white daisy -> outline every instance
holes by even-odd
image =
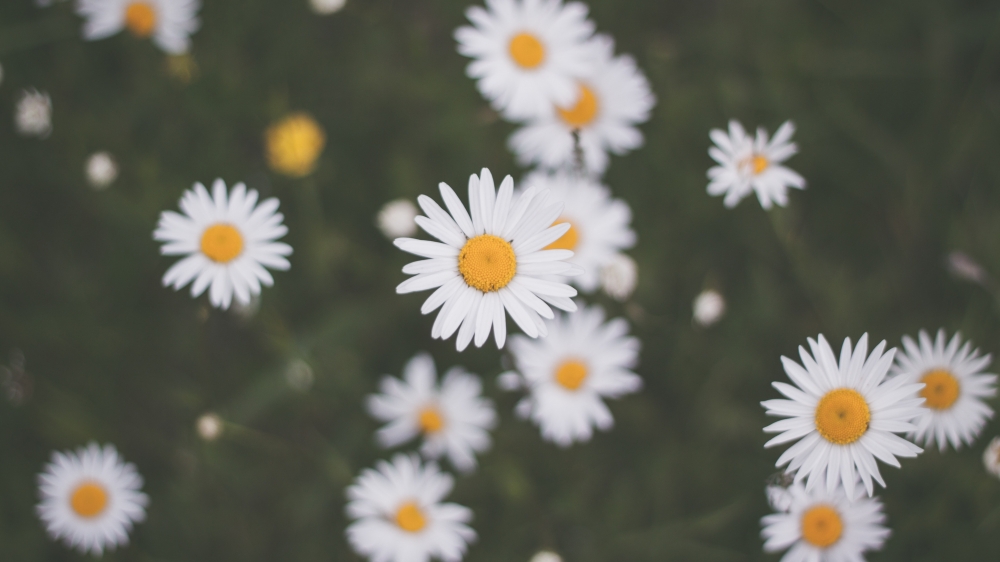
[[[850,495],[839,485],[832,492],[820,489],[808,491],[800,484],[794,484],[788,490],[790,501],[789,509],[762,517],[762,536],[765,540],[764,551],[771,552],[789,551],[781,558],[782,562],[862,562],[864,552],[880,549],[890,534],[890,530],[884,526],[886,519],[881,501],[877,498],[866,498]]]
[[[193,190],[186,191],[179,202],[183,215],[168,210],[162,213],[153,239],[164,242],[160,254],[188,256],[172,266],[163,277],[163,284],[178,289],[192,282],[191,295],[197,297],[210,287],[209,295],[212,305],[224,309],[229,308],[234,294],[240,303],[249,304],[252,296],[260,294],[262,285],[271,286],[274,280],[265,267],[285,271],[291,266],[285,257],[292,253],[292,248],[286,244],[274,241],[287,233],[282,214],[277,212],[279,201],[272,197],[257,205],[258,193],[255,189],[247,191],[243,183],[236,184],[228,196],[225,183],[219,178],[214,182],[212,197],[201,183],[196,183]]]
[[[25,136],[33,136],[41,138],[47,137],[52,132],[52,104],[51,97],[46,93],[34,89],[22,91],[17,103],[14,119],[15,126],[19,133]]]
[[[635,246],[636,236],[630,225],[632,214],[629,205],[621,199],[613,199],[608,188],[595,181],[564,172],[549,173],[537,172],[528,176],[522,183],[549,190],[554,200],[564,204],[563,211],[556,224],[567,223],[571,226],[565,234],[545,249],[569,249],[575,253],[568,261],[581,267],[584,272],[575,278],[562,278],[588,293],[599,289],[601,269],[612,263],[620,251]]]
[[[595,53],[588,41],[594,33],[594,24],[587,19],[588,7],[576,1],[563,5],[562,0],[487,0],[487,9],[477,6],[470,7],[466,13],[474,27],[461,27],[455,32],[459,53],[474,59],[467,68],[467,74],[478,81],[479,91],[510,119],[519,120],[534,117],[545,112],[554,104],[568,107],[576,103],[580,94],[577,79],[590,73]]]
[[[781,125],[770,142],[765,128],[758,128],[756,138],[750,137],[739,122],[732,119],[729,123],[729,135],[718,129],[711,130],[710,135],[716,146],[709,148],[709,155],[719,164],[708,171],[709,184],[707,190],[711,196],[725,195],[723,202],[727,208],[735,207],[751,190],[755,191],[763,208],[770,209],[773,203],[786,207],[788,201],[787,192],[789,187],[804,189],[806,185],[804,178],[797,173],[780,164],[798,152],[797,145],[790,140],[795,130],[794,125],[790,120]]]
[[[411,236],[417,232],[417,226],[414,220],[419,213],[415,205],[408,199],[397,199],[386,203],[380,210],[376,218],[376,224],[383,234],[390,239],[394,239],[398,237]]]
[[[925,384],[918,394],[925,399],[922,416],[915,421],[916,429],[913,435],[917,441],[927,446],[937,444],[942,452],[949,442],[956,450],[964,444],[971,444],[995,413],[983,400],[996,395],[997,375],[982,372],[991,362],[991,355],[981,356],[978,349],[972,350],[970,341],[962,345],[960,334],[956,333],[946,345],[946,334],[942,328],[933,343],[925,331],[919,332],[919,346],[909,335],[903,338],[904,352],[898,355],[892,373],[906,378],[909,382]]]
[[[428,562],[432,557],[448,562],[461,561],[468,544],[476,539],[476,533],[466,524],[472,520],[472,512],[468,508],[452,503],[440,503],[453,487],[453,477],[440,472],[435,463],[422,464],[417,456],[397,454],[390,463],[381,460],[374,469],[365,469],[346,493],[349,500],[346,510],[349,517],[356,520],[346,530],[348,540],[357,552],[375,562]]]
[[[403,268],[404,273],[416,275],[396,287],[399,294],[438,288],[423,304],[420,312],[427,314],[441,307],[431,332],[433,338],[447,339],[457,331],[457,350],[464,350],[475,335],[475,346],[482,346],[493,329],[498,348],[503,348],[506,336],[506,310],[526,334],[532,337],[544,336],[547,330],[542,318],[554,318],[549,304],[567,311],[577,310],[571,298],[578,293],[571,286],[539,278],[543,276],[579,274],[579,268],[564,261],[574,256],[570,250],[543,250],[569,230],[569,224],[552,225],[562,210],[562,204],[550,204],[548,192],[531,187],[514,200],[512,177],[506,176],[497,194],[490,170],[483,169],[480,176],[472,175],[469,181],[470,214],[450,187],[442,182],[439,187],[450,216],[430,197],[421,195],[417,201],[427,216],[416,216],[417,225],[442,242],[402,238],[393,241],[400,249],[429,259],[410,263]]]
[[[989,444],[984,452],[983,458],[985,469],[995,476],[1000,477],[1000,437],[995,437]]]
[[[895,347],[884,354],[885,341],[880,342],[868,357],[868,337],[865,333],[852,351],[850,338],[845,339],[838,364],[831,348],[823,336],[808,340],[813,355],[800,346],[801,365],[786,357],[781,357],[785,372],[797,387],[776,381],[771,385],[790,400],[779,399],[762,402],[769,415],[789,418],[767,426],[764,432],[781,433],[766,443],[768,447],[796,441],[777,461],[776,466],[788,465],[787,472],[795,472],[795,483],[807,478],[807,488],[811,490],[825,478],[826,490],[831,494],[840,481],[849,495],[853,497],[856,480],[860,477],[869,496],[873,493],[873,479],[885,487],[875,459],[899,468],[897,457],[914,457],[923,450],[895,434],[915,430],[911,421],[921,415],[920,405],[923,400],[915,397],[921,385],[908,383],[904,378],[885,379],[895,354]]]
[[[718,292],[711,289],[707,289],[698,295],[693,303],[693,320],[701,326],[708,327],[716,323],[724,316],[726,308],[725,298]]]
[[[570,315],[559,315],[551,324],[547,338],[533,341],[518,335],[512,338],[512,349],[517,375],[504,373],[501,380],[506,388],[512,388],[511,379],[519,374],[521,384],[531,392],[517,406],[518,415],[531,419],[540,426],[543,437],[565,448],[575,441],[586,441],[591,438],[593,427],[606,431],[613,426],[613,418],[602,398],[616,398],[638,391],[642,386],[642,379],[631,370],[637,364],[640,345],[639,339],[628,336],[629,326],[621,317],[604,323],[604,310],[593,305]]]
[[[201,0],[78,0],[77,13],[86,20],[83,29],[84,38],[88,40],[98,40],[114,35],[127,28],[137,38],[151,38],[164,51],[171,54],[180,54],[186,52],[190,45],[190,35],[199,29],[200,23],[197,14],[201,6]]]
[[[519,130],[510,138],[509,145],[522,164],[538,164],[548,169],[574,167],[577,163],[579,150],[584,167],[591,173],[601,174],[608,165],[608,151],[618,155],[642,146],[644,135],[634,126],[647,120],[656,101],[648,82],[630,56],[614,56],[614,43],[611,38],[601,35],[592,39],[596,55],[592,62],[594,72],[578,80],[579,95],[577,101],[571,105],[558,103]],[[578,133],[579,147],[575,138]]]
[[[118,167],[112,155],[104,150],[93,154],[88,158],[85,167],[85,173],[88,183],[96,190],[103,190],[112,184],[118,176]]]
[[[618,301],[623,302],[629,298],[636,288],[638,280],[638,266],[634,259],[627,254],[619,253],[613,255],[610,261],[601,268],[600,275],[601,287],[607,295]]]
[[[128,543],[128,536],[133,524],[144,520],[148,497],[140,491],[144,482],[133,464],[123,462],[113,445],[106,445],[102,448],[92,442],[87,448],[80,448],[75,452],[54,452],[51,461],[39,476],[41,501],[36,509],[52,539],[58,539],[83,553],[102,554],[105,549],[112,549]]]
[[[421,353],[411,359],[404,368],[402,380],[390,376],[384,377],[381,383],[382,394],[369,396],[367,404],[370,412],[377,419],[390,423],[378,431],[377,438],[384,447],[393,447],[406,442],[421,434],[424,439],[421,451],[425,456],[435,459],[446,453],[455,467],[463,471],[470,471],[476,467],[475,453],[487,450],[491,443],[489,432],[495,425],[496,417],[492,402],[482,397],[482,386],[479,378],[457,367],[448,370],[439,388],[436,382],[437,375],[433,360],[429,354]]]

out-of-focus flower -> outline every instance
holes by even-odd
[[[482,346],[493,330],[498,348],[502,348],[506,339],[506,311],[529,337],[545,336],[546,328],[543,318],[553,318],[549,304],[568,311],[577,310],[572,298],[578,292],[567,284],[544,280],[542,276],[579,274],[580,268],[564,261],[573,256],[569,250],[543,250],[569,230],[569,224],[553,225],[563,206],[552,202],[547,191],[530,188],[514,200],[512,177],[506,176],[497,194],[491,173],[484,167],[480,176],[472,175],[469,181],[470,214],[451,188],[442,182],[439,187],[450,215],[429,197],[422,195],[417,200],[427,216],[416,216],[417,225],[442,242],[400,238],[393,243],[402,250],[428,259],[407,264],[402,272],[415,275],[396,287],[399,294],[436,289],[423,305],[420,312],[427,314],[441,307],[431,331],[432,338],[447,339],[457,332],[456,347],[462,352],[475,337],[476,347]]]
[[[196,426],[199,436],[206,441],[213,441],[220,437],[224,428],[222,419],[216,413],[207,413],[198,418]]]
[[[78,0],[77,13],[84,18],[83,35],[86,40],[98,40],[117,34],[126,28],[135,37],[144,39],[151,38],[158,47],[169,54],[178,54],[186,52],[190,46],[190,36],[201,26],[197,14],[201,6],[201,0]]]
[[[986,470],[1000,479],[1000,437],[995,437],[989,444],[984,452],[983,460]]]
[[[765,129],[758,128],[756,138],[749,136],[738,121],[730,120],[728,135],[720,129],[713,129],[709,135],[716,145],[709,149],[710,156],[719,164],[708,171],[709,184],[707,188],[708,193],[713,196],[725,195],[723,202],[728,209],[734,207],[751,192],[755,191],[763,208],[770,209],[772,205],[786,206],[788,201],[787,191],[789,187],[804,189],[806,185],[804,178],[797,173],[781,164],[797,152],[797,145],[790,141],[795,129],[792,121],[787,121],[779,127],[773,138],[769,140]]]
[[[323,15],[327,15],[335,13],[344,8],[346,4],[346,0],[310,0],[310,6],[315,13]]]
[[[326,136],[320,125],[309,114],[298,112],[290,115],[270,126],[265,134],[266,154],[269,165],[276,172],[293,177],[305,177],[314,171],[319,156],[325,147]]]
[[[33,136],[43,138],[48,136],[52,130],[52,103],[49,95],[34,89],[23,91],[16,105],[15,118],[15,124],[19,133],[26,136]]]
[[[234,296],[240,302],[249,303],[252,295],[261,293],[261,285],[273,285],[273,277],[264,267],[285,271],[291,266],[285,256],[292,254],[292,247],[276,241],[287,233],[287,227],[282,224],[283,215],[277,212],[279,201],[273,197],[257,205],[258,191],[246,189],[243,183],[236,184],[229,194],[222,179],[214,181],[211,197],[202,183],[196,183],[179,201],[184,215],[171,211],[163,212],[153,237],[163,243],[161,254],[187,256],[170,268],[163,277],[163,284],[178,289],[192,282],[191,293],[195,298],[209,288],[209,301],[217,308],[228,309]]]
[[[128,542],[128,536],[133,524],[144,520],[148,497],[141,491],[143,480],[132,463],[124,463],[113,445],[98,446],[95,442],[84,448],[80,448],[75,452],[54,452],[51,461],[39,476],[41,502],[37,507],[37,511],[51,537],[64,543],[84,554],[89,553],[100,556],[105,549],[113,549]]]
[[[93,154],[88,158],[85,167],[85,174],[88,182],[94,189],[101,190],[105,189],[115,181],[118,175],[118,167],[113,157],[108,152],[102,151]]]
[[[988,284],[989,276],[979,263],[963,252],[958,251],[954,251],[948,254],[946,262],[947,268],[950,274],[957,278],[973,282],[982,285]]]
[[[903,337],[904,352],[897,354],[893,374],[904,377],[911,383],[921,383],[925,385],[918,393],[923,399],[922,416],[915,421],[917,427],[913,435],[919,443],[929,447],[936,443],[942,452],[949,443],[955,449],[972,443],[995,413],[985,400],[996,395],[997,375],[982,372],[991,363],[991,354],[981,356],[979,350],[971,350],[971,342],[962,343],[960,334],[956,333],[947,344],[945,331],[940,329],[933,343],[925,330],[918,333],[919,344],[907,335]]]
[[[434,460],[446,454],[453,465],[464,473],[476,468],[475,453],[487,450],[491,443],[489,431],[495,425],[496,417],[492,402],[482,397],[482,385],[477,377],[456,366],[447,372],[440,386],[436,382],[437,375],[433,360],[429,354],[423,353],[416,356],[405,366],[402,380],[386,376],[381,383],[381,394],[369,396],[367,403],[369,412],[378,420],[389,423],[378,431],[377,438],[383,447],[393,447],[409,441],[419,435],[423,436],[422,455]]]
[[[551,551],[540,551],[531,558],[530,562],[563,562],[562,557],[556,553]]]
[[[725,313],[726,309],[726,304],[723,296],[715,290],[708,289],[699,294],[695,299],[693,303],[693,320],[698,324],[704,327],[711,326],[721,319]]]
[[[638,281],[638,266],[634,259],[624,253],[617,253],[601,268],[600,277],[601,285],[604,292],[616,300],[623,302],[629,298],[634,291]]]
[[[376,219],[377,226],[388,239],[414,235],[417,231],[417,226],[414,219],[419,213],[416,207],[409,199],[396,199],[385,204],[379,212]]]
[[[793,504],[793,497],[788,488],[782,486],[770,485],[765,488],[765,492],[768,502],[772,509],[778,512],[788,512]]]
[[[346,493],[349,501],[346,510],[348,516],[355,520],[346,530],[347,539],[358,554],[382,562],[407,562],[440,559],[446,562],[460,562],[470,542],[476,540],[476,532],[467,525],[474,515],[468,508],[452,503],[441,503],[453,488],[454,480],[450,475],[441,472],[435,463],[422,464],[417,456],[397,454],[390,462],[380,461],[374,469],[365,469]]]

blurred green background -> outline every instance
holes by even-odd
[[[892,344],[922,328],[959,330],[988,352],[1000,350],[1000,319],[993,289],[953,278],[944,265],[949,251],[962,250],[1000,277],[1000,7],[997,2],[928,0],[591,0],[592,17],[645,71],[659,100],[640,150],[613,160],[605,182],[633,207],[641,284],[626,305],[596,297],[614,315],[627,315],[642,342],[643,393],[614,402],[615,430],[564,451],[541,440],[535,427],[512,416],[515,398],[495,389],[503,355],[489,345],[457,355],[453,341],[430,341],[431,320],[417,311],[426,294],[395,296],[407,257],[374,227],[374,214],[389,199],[434,192],[439,180],[461,187],[478,168],[523,177],[504,143],[514,127],[499,120],[475,90],[451,36],[470,0],[350,0],[343,12],[321,18],[302,0],[206,0],[191,52],[197,68],[190,82],[177,78],[160,50],[127,34],[88,44],[79,38],[80,21],[66,3],[40,10],[29,0],[4,0],[0,7],[0,364],[27,395],[21,400],[0,399],[0,560],[77,560],[82,557],[49,540],[34,513],[37,475],[53,449],[75,448],[91,440],[113,443],[143,473],[152,504],[128,547],[104,559],[148,562],[358,560],[344,541],[344,489],[359,471],[390,454],[377,448],[362,399],[420,349],[432,351],[441,369],[459,363],[482,375],[502,417],[493,448],[473,475],[459,477],[452,499],[473,508],[479,540],[468,553],[469,561],[520,562],[542,547],[558,550],[568,562],[697,560],[716,561],[778,560],[761,552],[759,518],[769,512],[762,489],[780,450],[763,450],[765,417],[758,401],[778,396],[769,382],[785,379],[778,360],[821,331],[835,343],[867,332]],[[151,235],[161,210],[174,209],[183,190],[220,177],[280,198],[295,255],[249,320],[161,286],[160,277],[174,260],[160,256]],[[875,561],[997,560],[1000,556],[1000,482],[982,470],[981,450],[1000,427],[995,420],[971,451],[925,454],[885,473],[884,499],[893,535]],[[765,213],[752,197],[731,212],[705,194],[709,130],[731,118],[773,129],[791,117],[802,153],[788,162],[810,182],[785,208]],[[261,135],[271,122],[294,110],[308,111],[325,127],[329,143],[313,176],[296,181],[271,174],[264,161]],[[20,91],[33,86],[52,95],[54,132],[45,140],[17,136],[11,118]],[[708,330],[691,324],[691,300],[706,286],[721,290],[730,306],[726,318]],[[85,158],[97,149],[113,152],[122,170],[117,183],[101,193],[86,186]],[[209,410],[228,421],[221,439],[200,440],[194,422]],[[313,386],[292,388],[285,373],[303,363],[315,374]]]

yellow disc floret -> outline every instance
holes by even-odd
[[[816,407],[815,418],[816,427],[821,436],[830,442],[840,445],[846,445],[854,442],[861,438],[867,431],[871,416],[869,407],[863,396],[855,390],[847,388],[840,388],[828,392],[821,399]]]
[[[561,363],[557,368],[555,374],[555,380],[559,385],[568,390],[574,391],[580,388],[588,376],[588,369],[586,364],[578,360],[568,360]]]
[[[444,427],[444,420],[437,407],[429,406],[420,411],[418,418],[418,424],[422,432],[429,434],[438,432]]]
[[[316,162],[325,145],[326,139],[324,131],[312,117],[303,113],[297,113],[289,116],[270,127],[265,136],[268,162],[272,169],[280,173],[294,177],[303,177],[315,170]]]
[[[835,544],[841,537],[843,533],[843,522],[837,510],[827,505],[818,505],[806,510],[801,519],[801,527],[803,540],[815,547],[825,549]]]
[[[566,233],[554,242],[545,247],[546,250],[559,249],[575,250],[579,242],[579,232],[573,223],[568,220],[560,218],[554,224],[556,225],[564,223],[570,223],[570,228]]]
[[[926,386],[920,391],[920,396],[925,398],[925,406],[935,410],[945,410],[950,409],[958,398],[960,393],[960,383],[950,371],[942,369],[935,369],[924,375],[921,380]]]
[[[108,495],[104,487],[95,482],[85,482],[77,487],[73,492],[70,498],[70,505],[74,513],[85,518],[91,518],[100,515],[106,508],[108,501]]]
[[[770,162],[766,157],[759,155],[755,155],[752,159],[753,173],[758,176],[761,173],[769,166]]]
[[[483,234],[468,240],[460,251],[458,258],[458,269],[463,278],[468,285],[485,293],[498,291],[508,285],[516,274],[517,264],[516,255],[510,243],[495,235]]]
[[[592,123],[599,111],[599,101],[595,92],[590,88],[581,84],[579,97],[577,102],[573,107],[568,109],[562,108],[557,108],[558,113],[565,123],[574,129],[580,129]]]
[[[534,35],[525,31],[514,36],[511,40],[508,47],[510,56],[518,66],[527,69],[533,69],[541,65],[545,57],[545,48],[541,41]]]
[[[210,226],[204,230],[200,243],[201,252],[216,263],[228,263],[240,255],[243,251],[244,241],[242,236],[236,228],[229,224],[219,223]]]
[[[419,506],[414,502],[410,501],[401,505],[397,511],[395,519],[398,526],[405,531],[412,533],[420,532],[426,526],[427,522],[425,517]]]
[[[129,3],[126,9],[125,16],[125,25],[130,32],[135,36],[141,38],[146,38],[151,36],[155,29],[157,22],[157,14],[155,9],[149,2],[141,1]]]

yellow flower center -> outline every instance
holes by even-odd
[[[925,400],[925,407],[937,410],[946,410],[952,407],[960,393],[960,384],[956,377],[949,370],[936,369],[927,373],[921,380],[926,386],[919,393]]]
[[[419,413],[418,420],[418,425],[423,432],[429,434],[438,432],[444,427],[444,420],[438,409],[432,406],[427,406]]]
[[[840,445],[846,445],[854,442],[861,438],[867,430],[871,418],[870,409],[863,396],[855,390],[846,388],[840,388],[831,391],[822,397],[817,406],[815,414],[815,423],[818,431],[827,441]]]
[[[811,508],[804,513],[801,520],[802,536],[805,541],[818,548],[827,548],[833,545],[841,538],[843,531],[843,522],[839,514],[833,507],[826,505],[818,505]]]
[[[567,390],[575,391],[583,384],[588,375],[588,369],[586,364],[577,360],[567,360],[560,364],[556,370],[555,377],[556,382]]]
[[[570,227],[568,231],[558,239],[544,248],[545,250],[560,249],[575,250],[579,242],[579,232],[573,223],[570,220],[559,218],[555,224],[569,223]]]
[[[151,36],[155,29],[157,21],[157,14],[154,8],[149,2],[141,1],[129,3],[126,9],[125,16],[125,24],[128,30],[135,36],[141,38],[146,38]]]
[[[458,257],[458,270],[467,284],[483,292],[491,292],[498,291],[510,283],[516,274],[517,262],[515,253],[510,243],[495,235],[483,234],[468,240],[461,250]]]
[[[404,530],[411,533],[415,533],[420,531],[426,526],[427,522],[425,517],[418,505],[414,502],[410,501],[403,504],[398,510],[395,517],[397,525]]]
[[[268,163],[276,171],[294,177],[304,177],[313,171],[317,160],[325,145],[325,133],[316,121],[304,113],[296,113],[271,126],[265,136]]]
[[[544,61],[545,55],[545,48],[541,41],[534,35],[530,33],[523,32],[514,36],[509,43],[509,52],[511,57],[515,62],[519,66],[526,69],[533,69],[539,66]]]
[[[752,165],[754,174],[758,175],[764,171],[769,165],[769,161],[766,157],[759,155],[755,155],[751,160]]]
[[[229,224],[219,223],[206,228],[201,238],[200,247],[203,254],[217,263],[228,263],[240,255],[244,245],[243,237],[235,227]]]
[[[558,114],[569,126],[575,129],[580,129],[590,124],[596,118],[599,108],[599,101],[594,91],[590,87],[580,84],[580,94],[577,102],[572,108],[566,109],[557,107]]]
[[[109,500],[106,490],[100,484],[93,482],[85,482],[77,487],[73,492],[70,499],[70,504],[73,511],[78,515],[85,518],[90,518],[100,515],[105,509]]]

